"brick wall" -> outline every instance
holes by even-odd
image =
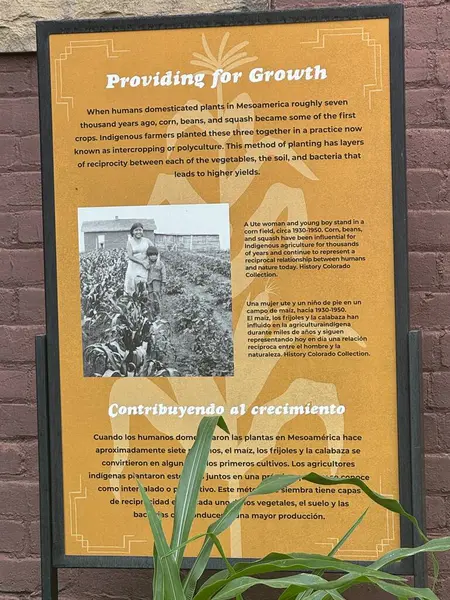
[[[0,54],[0,416],[0,600],[13,600],[39,593],[39,558],[36,420],[34,374],[34,336],[43,331],[43,269],[38,134],[38,111],[35,56],[31,54]],[[428,530],[431,535],[450,534],[450,147],[450,5],[444,0],[404,0],[406,11],[406,52],[408,188],[410,243],[411,325],[424,331],[424,376],[428,513]],[[148,572],[72,570],[61,575],[62,596],[69,598],[99,596],[121,598],[150,598]],[[305,6],[338,5],[337,0],[300,2],[293,0],[274,0],[272,8],[281,9]],[[450,599],[450,557],[442,560],[442,574],[439,586],[440,600]],[[381,595],[360,590],[349,597],[381,600]],[[263,599],[259,592],[252,598],[263,600],[275,597],[265,593]]]

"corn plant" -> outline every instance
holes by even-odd
[[[216,251],[206,254],[184,250],[177,252],[163,252],[163,259],[167,266],[168,279],[165,291],[167,295],[177,299],[173,313],[167,313],[167,319],[153,313],[145,283],[139,283],[134,295],[124,295],[123,286],[127,264],[125,249],[112,249],[103,251],[93,251],[80,256],[80,267],[82,322],[85,373],[90,376],[109,377],[138,377],[179,376],[185,366],[192,375],[211,375],[230,374],[232,370],[232,346],[230,337],[213,315],[213,309],[196,295],[189,293],[189,287],[204,286],[215,278],[218,298],[211,296],[210,305],[220,304],[227,310],[231,310],[230,287],[217,273],[229,275],[229,251]],[[178,356],[172,340],[172,327],[177,334],[189,333],[190,355],[183,357]]]
[[[141,284],[132,296],[120,296],[114,299],[109,297],[110,308],[113,312],[109,326],[105,331],[106,341],[89,345],[84,352],[85,363],[91,365],[92,369],[97,376],[108,377],[145,377],[176,376],[180,375],[176,369],[167,367],[164,363],[164,358],[171,347],[171,331],[169,323],[165,320],[161,319],[152,320],[149,311],[145,286]]]
[[[206,417],[200,422],[195,442],[187,455],[175,497],[175,507],[172,537],[170,543],[165,537],[160,516],[156,511],[143,486],[138,482],[154,539],[154,562],[153,597],[157,600],[242,600],[246,591],[256,586],[261,586],[282,590],[278,600],[344,600],[343,593],[351,587],[364,583],[370,584],[398,599],[416,598],[420,600],[439,600],[430,588],[412,588],[404,577],[388,573],[382,570],[403,559],[425,552],[431,552],[437,576],[437,564],[433,553],[450,550],[450,537],[428,540],[421,530],[416,519],[405,511],[399,502],[376,493],[358,478],[331,478],[312,473],[301,475],[273,475],[266,478],[249,493],[227,505],[221,517],[210,525],[205,533],[189,539],[190,531],[196,514],[200,488],[205,471],[216,425],[228,433],[228,429],[222,417]],[[275,493],[301,480],[324,486],[335,485],[357,486],[375,503],[407,519],[417,528],[425,544],[418,547],[394,550],[367,566],[363,566],[336,559],[334,555],[352,534],[364,518],[367,509],[343,536],[327,556],[303,553],[272,553],[260,560],[231,564],[226,556],[219,537],[238,517],[247,500],[253,496]],[[186,547],[190,542],[204,537],[203,545],[190,570],[182,578],[181,567]],[[216,573],[202,584],[199,583],[215,546],[227,567]],[[325,572],[336,572],[340,575],[332,582],[323,577]],[[266,574],[279,575],[269,580],[258,577]]]

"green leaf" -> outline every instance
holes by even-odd
[[[378,581],[377,586],[390,594],[402,599],[408,599],[410,598],[424,600],[439,600],[437,596],[428,588],[415,588],[408,586],[400,586],[386,582],[382,582]]]
[[[166,597],[170,597],[170,600],[185,600],[184,594],[180,579],[178,567],[172,555],[159,561],[159,569],[163,572],[164,585]],[[138,480],[138,485],[144,504],[147,514],[150,526],[153,534],[155,547],[158,555],[163,556],[167,554],[170,550],[162,528],[161,521],[145,491],[146,490]]]
[[[184,554],[184,549],[182,545],[188,538],[197,508],[197,504],[201,485],[206,468],[214,431],[217,425],[229,434],[226,424],[222,417],[204,417],[201,421],[198,429],[195,442],[186,457],[175,498],[175,514],[171,545],[171,549],[177,549],[174,557],[177,564],[180,565]]]
[[[332,600],[345,600],[345,598],[336,590],[329,590],[328,593]],[[315,600],[319,600],[318,598]]]
[[[385,497],[371,490],[364,482],[357,478],[348,478],[326,477],[312,472],[302,476],[275,475],[264,480],[252,492],[228,505],[220,519],[210,526],[209,530],[217,535],[229,527],[239,514],[245,502],[250,496],[262,493],[273,493],[298,481],[303,480],[323,486],[330,485],[351,485],[359,488],[375,503],[410,520],[417,529],[424,540],[429,541],[420,528],[416,518],[405,511],[397,500]],[[206,567],[212,548],[212,540],[205,540],[199,555],[184,583],[184,588],[187,600],[192,600],[196,584]],[[201,600],[197,593],[194,600]]]
[[[334,581],[328,581],[316,575],[308,574],[300,574],[287,577],[272,579],[259,579],[251,577],[241,577],[229,583],[216,594],[212,598],[212,600],[231,600],[235,598],[238,593],[242,593],[257,585],[261,585],[272,588],[279,589],[285,589],[293,585],[301,589],[326,590],[337,589],[343,585],[351,582],[354,584],[368,581],[368,578],[352,575],[347,575]]]
[[[345,543],[364,519],[369,509],[366,509],[350,528],[332,549],[328,555],[330,557],[334,556],[337,552]],[[312,600],[310,592],[307,591],[299,595],[298,600],[306,600],[306,598],[310,598]],[[324,574],[325,570],[316,573],[321,576]]]
[[[336,478],[319,475],[315,473],[309,473],[308,475],[298,478],[321,485],[328,485],[345,484],[357,486],[374,502],[390,511],[398,514],[406,518],[412,523],[413,523],[425,543],[428,539],[421,529],[416,518],[405,511],[401,504],[395,499],[385,497],[375,492],[361,480],[357,478]]]
[[[227,505],[221,517],[207,528],[208,533],[218,535],[227,529],[238,516],[247,499],[254,495],[274,493],[293,483],[299,479],[295,476],[281,475],[274,475],[265,479],[251,492],[245,496]],[[183,584],[183,588],[185,592],[187,600],[192,600],[195,590],[198,581],[202,575],[207,565],[213,545],[212,539],[208,538],[205,541],[195,562]]]
[[[405,558],[419,554],[419,553],[428,552],[432,553],[446,551],[450,550],[450,537],[443,537],[443,538],[431,540],[421,546],[414,548],[403,548],[391,551],[386,554],[371,565],[372,569],[379,569]]]
[[[300,590],[297,586],[291,585],[281,594],[279,600],[298,600],[305,592],[304,590]],[[326,596],[326,592],[320,591],[323,596],[319,597],[320,600]],[[316,592],[318,594],[320,593]]]
[[[153,594],[156,598],[160,598],[164,600],[165,596],[164,576],[164,572],[160,563],[160,559],[155,543],[153,547],[154,572],[153,573]],[[157,517],[161,520],[160,515]]]
[[[215,577],[208,580],[202,587],[195,598],[199,600],[206,600],[215,594],[226,584],[240,577],[287,571],[317,571],[313,574],[321,577],[325,571],[345,572],[354,576],[371,577],[401,584],[406,580],[400,576],[382,572],[363,566],[320,555],[300,554],[283,555],[279,554],[271,554],[259,561],[248,563],[238,563],[234,565],[235,575],[229,575],[222,571],[222,578]],[[298,595],[298,590],[294,590],[292,597]],[[310,590],[303,592],[310,597]]]
[[[361,523],[365,517],[369,509],[367,508],[362,514],[355,522],[345,534],[332,549],[328,555],[331,557],[335,555],[338,551],[345,543],[351,536],[356,529]]]
[[[153,553],[154,564],[153,583],[153,594],[155,598],[160,598],[164,600],[165,598],[164,572],[155,546],[154,544]]]
[[[326,591],[319,591],[313,592],[311,596],[310,595],[310,600],[329,600],[327,599],[336,600],[346,600],[337,590],[328,590]],[[297,596],[296,600],[300,600],[301,596]]]
[[[305,554],[293,554],[285,555],[282,559],[274,560],[269,554],[266,558],[250,563],[237,563],[234,568],[238,576],[268,573],[268,572],[305,570],[312,571],[321,571],[321,573],[315,573],[320,576],[326,571],[346,572],[357,575],[368,576],[399,582],[406,581],[403,577],[373,569],[369,566],[364,566],[340,560],[332,557],[319,555]]]
[[[370,583],[391,594],[401,599],[438,600],[435,594],[428,588],[423,589],[413,588],[405,584],[400,585],[368,577],[348,574],[333,581],[327,581],[315,575],[301,574],[288,577],[264,580],[251,577],[241,577],[229,583],[211,598],[214,600],[231,600],[235,598],[236,592],[241,593],[257,585],[280,589],[286,589],[288,593],[284,593],[279,600],[290,600],[296,598],[295,594],[302,590],[326,591],[325,595],[313,594],[310,598],[317,600],[325,599],[329,596],[334,599],[341,600],[342,596],[339,592],[361,583]],[[291,587],[292,593],[288,592]]]

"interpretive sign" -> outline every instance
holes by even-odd
[[[227,503],[242,496],[270,474],[319,472],[328,476],[359,477],[380,493],[400,497],[407,510],[411,503],[408,369],[402,46],[402,8],[386,7],[280,13],[49,23],[38,25],[45,220],[48,368],[52,462],[52,511],[56,566],[141,565],[152,553],[152,539],[135,480],[140,478],[170,531],[174,496],[181,467],[202,415],[223,415],[232,433],[216,435],[201,495],[195,536],[220,514]],[[222,541],[230,557],[260,557],[270,551],[326,553],[367,507],[366,497],[353,487],[324,488],[302,482],[269,499],[254,497]],[[379,507],[371,507],[365,521],[337,556],[367,562],[411,540],[411,531]],[[194,556],[202,540],[189,546],[186,555]]]

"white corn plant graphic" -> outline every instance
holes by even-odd
[[[154,404],[196,406],[214,403],[225,407],[225,418],[231,433],[237,436],[239,416],[230,415],[230,409],[245,404],[248,408],[255,404],[280,358],[263,358],[263,368],[249,368],[247,358],[247,330],[245,306],[249,300],[269,301],[275,288],[271,283],[255,297],[244,271],[243,248],[232,261],[232,290],[234,299],[244,293],[246,299],[234,330],[234,376],[221,379],[200,377],[187,381],[177,378],[170,378],[171,395],[166,394],[152,379],[138,378],[116,379],[110,394],[110,404],[116,403],[121,405]],[[252,183],[256,175],[219,177],[219,198],[202,198],[186,178],[177,178],[173,175],[161,173],[157,177],[148,204],[197,204],[220,201],[234,207]],[[261,222],[275,222],[283,211],[287,220],[307,220],[306,202],[301,187],[290,187],[280,182],[273,182],[249,219]],[[313,398],[322,405],[340,405],[335,384],[318,382],[303,378],[295,378],[286,382],[286,391],[270,401],[270,405],[306,404]],[[211,75],[218,69],[230,71],[258,59],[242,50],[249,44],[244,41],[225,51],[230,33],[225,33],[215,58],[203,34],[202,39],[205,54],[193,53],[194,59],[191,63],[202,68],[200,72]],[[213,442],[212,448],[223,452],[222,457],[231,456],[235,462],[244,456],[246,464],[256,465],[269,457],[274,441],[258,441],[259,454],[255,454],[254,443],[228,440]],[[278,146],[279,138],[265,137],[261,141],[270,142],[270,148],[247,149],[246,156],[255,156],[256,162],[248,163],[257,170],[265,168],[259,159],[261,155],[288,155],[289,164],[303,177],[317,181],[316,176],[294,151]],[[147,415],[148,421],[162,434],[171,436],[195,434],[201,417],[187,416],[183,418]],[[246,435],[276,436],[293,415],[254,415]],[[344,415],[320,415],[327,433],[339,437],[340,441],[328,441],[328,448],[342,449],[344,428]],[[214,119],[213,125],[207,123],[214,115],[193,98],[186,104],[198,106],[197,110],[189,110],[189,118],[202,118],[205,124],[197,126],[204,130],[227,130],[229,126]],[[128,447],[129,443],[124,436],[130,432],[130,417],[125,415],[111,419],[112,433],[122,435],[122,441],[114,442],[117,447]],[[232,557],[241,557],[243,552],[240,520],[236,519],[230,529]],[[249,122],[254,122],[254,111],[250,108],[228,108],[217,111],[217,117],[234,116],[249,116]],[[251,467],[220,467],[208,466],[207,472],[237,475],[242,478]],[[246,93],[241,93],[228,104],[235,106],[239,103],[251,104],[253,99]],[[220,158],[226,158],[226,136],[216,136],[215,141],[222,146],[218,153]],[[176,134],[192,126],[176,124],[169,126],[168,131]],[[217,104],[223,105],[223,90],[220,82],[216,88]],[[242,142],[253,143],[253,135],[241,131]],[[346,327],[345,335],[359,336],[351,327]],[[229,485],[236,488],[242,485],[240,480],[233,479]],[[240,451],[232,455],[225,455],[225,447]],[[121,473],[123,467],[112,467],[111,474]],[[240,494],[229,493],[229,502],[235,500]],[[180,113],[173,118],[178,124],[185,113]],[[306,326],[296,322],[298,335]],[[187,451],[193,443],[180,441]],[[315,335],[324,336],[318,326]],[[330,468],[331,475],[336,475],[336,468]],[[113,458],[120,459],[124,455],[117,453]],[[365,342],[355,342],[364,348]]]

